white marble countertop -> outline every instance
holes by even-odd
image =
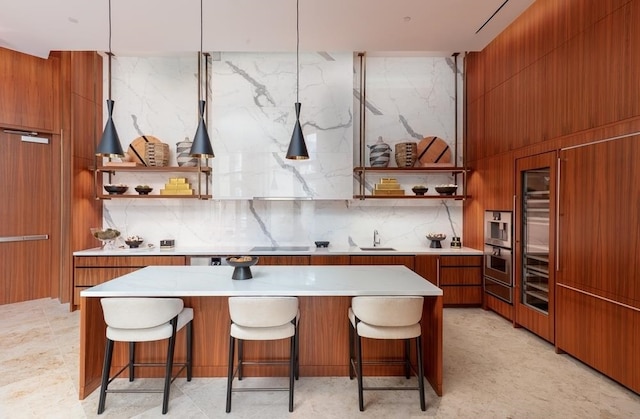
[[[442,296],[442,290],[404,266],[375,265],[349,266],[263,266],[258,265],[251,267],[253,278],[246,280],[235,280],[231,279],[234,268],[227,266],[149,266],[80,292],[82,297],[130,297],[139,296],[154,297],[217,296],[347,296],[370,295],[407,295]]]
[[[309,246],[295,246],[299,247],[306,247],[306,250],[267,250],[259,251],[251,250],[254,246],[227,246],[205,247],[194,247],[178,246],[172,249],[160,249],[156,246],[150,247],[144,243],[140,248],[130,249],[125,246],[116,248],[111,250],[98,248],[84,250],[73,252],[74,256],[171,256],[219,256],[242,255],[298,255],[302,256],[309,255],[482,255],[483,251],[466,247],[458,248],[451,248],[447,247],[439,248],[420,247],[414,248],[392,247],[396,250],[362,250],[358,247],[339,247],[317,248],[313,245]]]

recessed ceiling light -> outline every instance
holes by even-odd
[[[79,22],[76,18],[70,17],[68,17],[68,21],[72,23],[76,23],[75,24],[79,23]]]
[[[409,22],[411,21],[411,17],[409,16],[405,16],[403,19],[404,22]]]

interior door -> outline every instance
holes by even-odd
[[[58,279],[57,269],[52,269],[52,219],[55,189],[53,183],[58,178],[54,172],[53,153],[50,135],[33,136],[10,130],[0,130],[0,189],[3,193],[0,199],[0,253],[3,259],[0,265],[0,304],[4,304],[52,296],[52,286]]]
[[[557,159],[555,151],[516,160],[516,180],[515,251],[515,296],[514,300],[515,316],[515,323],[526,328],[552,343],[555,339],[555,305],[554,301],[555,251],[555,224]]]

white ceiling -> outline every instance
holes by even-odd
[[[481,50],[535,0],[300,0],[300,51],[426,52],[447,54],[458,52]],[[0,0],[0,46],[46,58],[51,50],[108,50],[108,0]],[[296,51],[296,0],[204,0],[203,51]],[[200,0],[112,0],[112,51],[118,55],[169,54],[200,50]],[[482,30],[475,32],[504,4]]]

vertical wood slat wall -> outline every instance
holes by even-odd
[[[640,104],[640,25],[634,25],[640,18],[640,0],[538,0],[482,51],[468,55],[466,65],[466,162],[472,171],[466,188],[473,198],[464,202],[464,245],[479,248],[483,245],[482,214],[485,209],[511,209],[515,188],[514,167],[515,159],[619,136],[632,135],[626,142],[640,141]],[[632,355],[630,348],[637,346],[640,329],[640,304],[634,291],[640,288],[640,276],[633,266],[636,260],[621,260],[597,249],[598,232],[587,227],[596,222],[593,212],[573,211],[574,224],[560,219],[560,234],[569,234],[582,226],[581,243],[589,244],[580,253],[564,241],[560,246],[561,268],[556,277],[556,346],[640,393],[640,364]],[[606,223],[628,225],[630,238],[638,235],[635,217],[628,211],[619,211],[620,200],[613,196],[592,202],[601,218],[614,217]],[[592,170],[582,170],[581,175],[592,180],[605,170],[612,179],[628,177],[623,164],[611,163],[630,156],[618,156],[603,164],[589,166]],[[575,266],[562,263],[569,255],[580,256],[587,265],[583,270],[609,274],[581,277]],[[570,202],[561,196],[560,211],[569,209]],[[629,194],[630,202],[636,202],[635,189],[619,192]],[[576,179],[563,189],[579,187]],[[637,163],[640,159],[639,152],[630,158]],[[614,141],[604,147],[611,151]]]
[[[50,266],[45,267],[50,275],[40,275],[43,282],[37,288],[47,288],[49,297],[58,298],[62,302],[69,302],[72,295],[72,252],[98,245],[89,233],[89,228],[102,224],[102,205],[93,199],[93,177],[87,169],[95,164],[94,153],[97,139],[102,129],[102,58],[94,52],[52,52],[48,58],[44,59],[6,49],[0,47],[0,127],[19,130],[34,131],[51,135],[52,140],[55,166],[51,171],[54,206],[46,210],[51,222],[51,234],[52,246]],[[43,297],[27,291],[8,301],[1,302],[8,303]],[[11,278],[18,283],[26,278]]]

